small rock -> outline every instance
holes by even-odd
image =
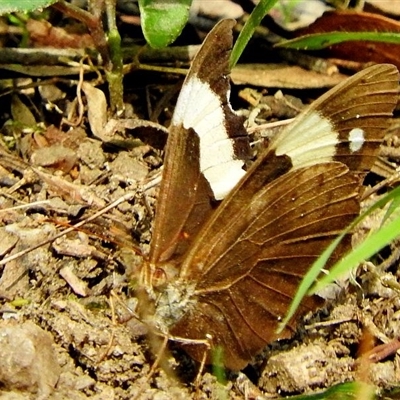
[[[60,370],[53,347],[53,339],[49,334],[33,323],[29,321],[17,326],[13,321],[1,321],[0,326],[0,359],[2,360],[0,364],[0,382],[4,392],[15,392],[17,391],[33,393],[37,395],[36,399],[46,399],[52,393],[59,378]]]
[[[0,229],[0,236],[2,239],[0,242],[0,256],[4,256],[7,253],[15,246],[18,241],[18,237],[12,234],[7,232],[4,227]]]
[[[146,166],[136,159],[130,156],[129,152],[121,152],[111,164],[110,162],[110,169],[112,172],[113,176],[117,176],[119,180],[124,181],[139,181],[145,178],[148,174],[148,170]]]
[[[317,388],[326,387],[352,379],[352,372],[353,360],[348,357],[338,357],[333,348],[324,342],[314,344],[302,345],[286,352],[280,353],[270,357],[259,381],[259,386],[268,393],[275,393],[280,391],[288,393],[293,393],[302,392]]]
[[[61,145],[52,145],[54,146],[44,147],[36,150],[32,153],[31,160],[32,164],[38,166],[49,167],[68,173],[74,166],[77,160],[76,154],[73,150],[68,148]]]
[[[78,151],[78,156],[81,160],[84,163],[91,169],[101,169],[105,163],[106,159],[102,150],[101,146],[101,142],[87,139],[80,144]]]

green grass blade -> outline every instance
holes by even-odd
[[[255,29],[259,26],[262,20],[272,7],[276,4],[278,0],[261,0],[256,6],[249,17],[240,33],[238,38],[233,48],[230,59],[230,71],[236,65],[240,57],[249,41],[254,33]]]
[[[354,250],[353,250],[341,260],[332,267],[327,275],[322,278],[313,288],[313,292],[319,291],[323,287],[340,277],[345,271],[349,271],[358,263],[376,253],[389,243],[395,238],[400,235],[400,217],[395,219],[389,224],[379,230]],[[395,199],[400,199],[400,186],[383,197],[356,219],[344,232],[335,239],[314,263],[303,279],[284,319],[278,327],[278,332],[280,332],[292,317],[303,299],[309,292],[311,288],[317,280],[333,252],[345,235],[352,231],[354,227],[374,211],[385,206],[389,202]]]
[[[291,400],[361,400],[371,400],[375,398],[375,390],[374,386],[368,384],[363,382],[348,382],[335,385],[323,392],[314,394],[292,396],[286,399]]]
[[[390,204],[384,217],[381,225],[383,226],[390,217],[392,215],[397,211],[400,210],[400,197],[398,198],[394,198],[392,202]]]
[[[369,41],[399,44],[400,42],[400,33],[388,32],[331,32],[327,33],[322,33],[306,35],[298,38],[281,42],[274,46],[301,50],[318,50],[340,43],[351,41]]]
[[[347,271],[349,271],[363,261],[368,259],[387,245],[400,235],[400,215],[398,217],[372,234],[358,246],[332,267],[331,272],[327,275],[322,277],[315,285],[312,290],[313,292],[317,292],[330,283],[334,281],[341,276]]]

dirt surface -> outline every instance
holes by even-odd
[[[4,262],[0,280],[1,309],[0,336],[0,359],[10,361],[0,366],[1,398],[32,399],[141,399],[186,399],[196,395],[191,380],[196,374],[196,366],[181,352],[175,350],[168,361],[176,372],[176,378],[160,369],[147,379],[154,357],[149,350],[144,334],[146,329],[135,316],[135,276],[141,263],[138,251],[146,253],[151,235],[152,214],[157,192],[157,180],[162,162],[161,152],[137,140],[133,148],[131,133],[127,131],[117,139],[131,149],[113,146],[92,136],[89,122],[85,119],[81,127],[59,129],[49,124],[45,128],[27,129],[14,124],[3,124],[0,156],[1,254],[5,257],[27,250],[14,259]],[[344,281],[339,299],[329,303],[329,310],[312,318],[293,340],[273,344],[245,371],[247,375],[226,372],[226,385],[219,384],[214,376],[206,371],[202,376],[197,396],[204,399],[237,398],[252,398],[263,393],[265,397],[313,391],[358,378],[386,389],[400,380],[400,360],[394,349],[378,362],[359,362],[356,358],[379,344],[390,343],[400,332],[400,299],[394,285],[398,282],[397,261],[398,250],[395,244],[384,252],[382,268],[369,262],[357,274],[357,285]],[[73,229],[56,240],[43,244],[49,238],[127,194],[129,199],[78,229]],[[379,214],[365,222],[357,237],[379,225],[383,215]],[[17,109],[30,114],[28,106],[13,100],[14,108],[3,113],[3,118],[18,116]],[[138,183],[151,188],[143,192],[138,190]],[[18,101],[28,98],[19,94]]]
[[[204,370],[196,391],[193,384],[198,366],[176,348],[162,358],[171,372],[158,368],[148,377],[155,359],[146,340],[146,328],[136,316],[135,288],[142,255],[148,251],[161,167],[165,129],[149,122],[116,121],[108,117],[103,91],[88,82],[82,85],[84,110],[81,116],[76,101],[76,80],[65,80],[56,86],[47,80],[45,85],[31,80],[16,80],[17,90],[1,97],[0,178],[0,253],[2,257],[0,283],[0,361],[0,399],[190,399],[219,399],[268,398],[320,390],[342,382],[358,379],[386,389],[400,381],[400,358],[397,349],[400,326],[400,308],[398,260],[399,252],[397,242],[354,272],[353,283],[345,279],[337,285],[338,299],[329,301],[326,309],[308,319],[292,340],[272,344],[242,373],[223,372],[225,384],[218,383],[211,370]],[[171,115],[173,101],[165,103],[176,92],[175,81],[148,91],[149,81],[137,79],[142,85],[127,91],[127,108],[136,110],[127,116],[146,119],[146,101],[164,111],[159,119],[166,124]],[[251,122],[257,114],[258,123],[262,123],[262,112],[268,110],[268,120],[272,108],[276,109],[280,119],[293,117],[293,98],[278,96],[269,99],[273,106],[263,103],[262,110],[241,110]],[[384,214],[378,213],[365,221],[355,236],[356,241],[381,224]],[[399,140],[394,133],[384,147],[385,154],[397,161]],[[119,199],[125,199],[94,218],[94,214]],[[368,354],[379,345],[387,345],[377,349],[376,363]],[[141,141],[143,132],[157,141]],[[78,227],[69,228],[90,217],[93,219]],[[295,110],[302,107],[297,98]],[[68,229],[55,240],[54,236]],[[288,107],[288,115],[281,111]]]

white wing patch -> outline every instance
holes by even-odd
[[[216,200],[221,200],[226,197],[237,183],[246,173],[242,168],[243,164],[242,160],[232,160],[226,163],[216,165],[202,172],[203,173],[210,185],[213,191],[214,196]]]
[[[360,128],[353,128],[349,133],[349,143],[350,151],[353,153],[358,151],[361,149],[365,142],[365,132]]]
[[[185,129],[191,128],[196,132],[200,139],[200,168],[210,185],[216,200],[220,200],[224,198],[237,183],[246,172],[241,167],[245,164],[235,156],[234,147],[234,143],[229,136],[225,126],[225,115],[220,100],[207,83],[202,81],[193,75],[189,80],[186,81],[180,93],[172,120],[172,124],[178,126],[182,124]]]
[[[286,155],[290,156],[293,166],[295,169],[320,163],[333,161],[336,151],[336,146],[339,142],[339,136],[330,122],[327,118],[325,118],[316,111],[313,110],[306,113],[277,136],[271,145],[277,155]]]

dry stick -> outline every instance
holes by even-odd
[[[373,194],[377,192],[381,189],[385,187],[390,187],[392,183],[397,182],[400,177],[400,171],[396,171],[391,177],[387,178],[380,182],[376,185],[375,186],[364,191],[363,195],[362,193],[361,201],[365,200]]]
[[[97,361],[98,364],[105,359],[105,358],[109,353],[114,343],[114,328],[116,324],[115,313],[115,309],[113,301],[111,297],[109,299],[109,304],[111,309],[112,317],[112,331],[110,337],[109,343],[108,343],[107,347],[103,353],[99,358]]]
[[[19,252],[7,257],[0,261],[0,265],[3,265],[17,258],[51,242],[67,234],[68,233],[73,231],[87,223],[97,218],[116,206],[125,201],[127,201],[134,197],[137,192],[129,192],[121,198],[110,204],[96,213],[84,220],[60,232],[52,237],[41,242],[29,248]]]
[[[191,339],[183,338],[179,337],[169,336],[160,332],[151,332],[154,334],[163,337],[163,342],[159,350],[155,360],[152,365],[149,372],[141,385],[139,390],[137,394],[131,400],[137,400],[139,395],[142,394],[142,389],[146,383],[150,380],[155,373],[157,368],[161,361],[163,356],[169,340],[177,342],[184,344],[197,345],[202,345],[206,347],[200,365],[195,381],[195,387],[197,392],[200,385],[200,381],[202,373],[206,364],[207,354],[210,349],[210,341],[206,339],[205,340],[197,339]]]
[[[83,117],[84,111],[84,107],[82,97],[82,87],[84,80],[84,73],[83,62],[86,57],[89,61],[89,57],[87,56],[86,56],[81,59],[80,64],[79,79],[77,85],[76,91],[78,104],[78,117],[76,121],[75,122],[71,122],[68,118],[63,117],[61,123],[70,126],[77,127],[81,124]]]
[[[33,203],[28,203],[17,206],[12,207],[4,209],[0,209],[0,213],[4,212],[8,212],[12,210],[15,210],[22,209],[38,205],[45,205],[50,203],[50,201],[48,200],[40,200],[42,201],[31,202]],[[16,200],[6,193],[1,193],[1,196],[9,197],[13,200]]]
[[[23,66],[36,67],[50,66],[54,67],[67,66],[75,68],[79,67],[80,60],[87,54],[96,65],[98,69],[102,67],[98,65],[99,54],[94,48],[84,49],[61,49],[43,48],[39,47],[34,49],[10,48],[0,48],[0,57],[2,68],[18,64]],[[140,61],[146,64],[153,63],[163,63],[165,64],[175,62],[188,64],[192,60],[199,49],[201,45],[194,45],[171,47],[163,49],[154,50],[146,46],[132,45],[123,48],[124,63],[130,63],[140,51]],[[188,71],[181,69],[182,73],[186,73]],[[76,75],[75,70],[70,73]],[[86,65],[87,71],[91,70]],[[28,76],[30,71],[25,71]],[[131,68],[136,67],[132,63]]]
[[[396,338],[387,343],[380,345],[377,346],[371,350],[361,356],[361,360],[366,359],[374,363],[376,363],[383,360],[389,356],[392,355],[397,352],[400,348],[400,340]]]
[[[94,15],[89,12],[71,4],[63,1],[59,1],[51,6],[56,9],[62,13],[78,20],[86,25],[92,37],[97,49],[101,55],[104,63],[106,65],[110,63],[109,50],[101,19],[101,15]]]
[[[289,119],[280,121],[270,122],[252,127],[247,129],[247,132],[250,134],[255,132],[258,131],[275,128],[278,127],[283,127],[288,125],[296,118],[291,118]]]

